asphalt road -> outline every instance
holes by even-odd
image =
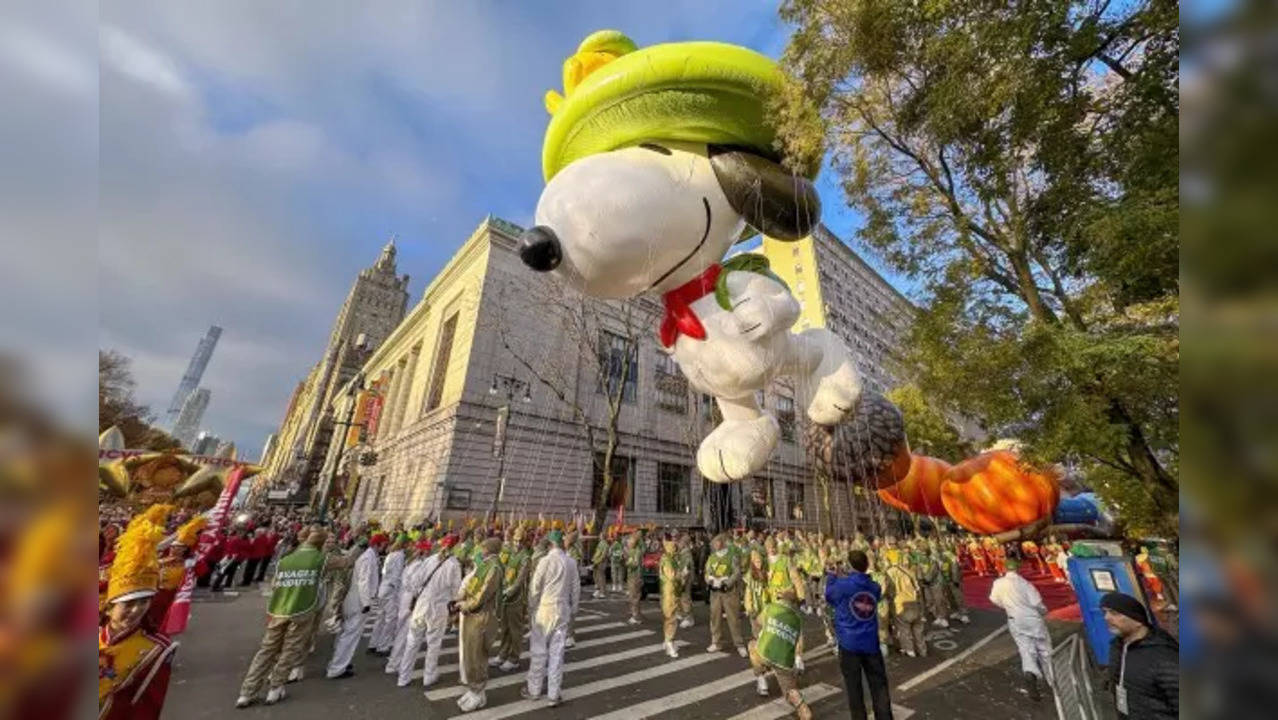
[[[704,652],[709,642],[706,604],[695,605],[695,627],[680,631],[677,640],[685,644],[677,661],[661,652],[660,611],[654,599],[645,603],[645,624],[636,627],[625,625],[626,602],[617,597],[584,602],[576,624],[577,647],[567,651],[563,704],[554,710],[519,697],[527,660],[513,673],[490,672],[487,708],[467,717],[590,718],[625,720],[638,718],[764,720],[789,716],[773,680],[771,700],[757,696],[748,662],[734,654]],[[306,666],[306,680],[288,686],[288,698],[275,706],[256,705],[240,711],[233,707],[240,682],[261,637],[265,607],[263,592],[256,589],[220,598],[197,597],[190,629],[182,636],[164,715],[175,720],[298,718],[342,720],[458,717],[455,701],[461,693],[455,668],[426,693],[418,683],[401,689],[383,671],[384,659],[357,652],[355,678],[324,680],[323,669],[331,650],[332,636],[322,635]],[[894,654],[887,660],[895,718],[936,719],[1056,718],[1051,698],[1033,704],[1021,690],[1019,661],[999,613],[975,611],[970,625],[928,631],[929,657],[911,658]],[[843,718],[849,715],[838,665],[815,618],[804,625],[808,662],[799,684],[818,718]],[[456,637],[446,639],[440,665],[456,664]],[[1076,630],[1077,626],[1053,625],[1056,640]]]

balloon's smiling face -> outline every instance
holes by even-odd
[[[712,166],[705,144],[649,142],[579,159],[552,177],[539,199],[534,226],[521,239],[521,257],[532,270],[556,272],[572,286],[595,298],[628,298],[647,292],[663,293],[684,284],[721,259],[743,231],[746,221],[731,205]]]

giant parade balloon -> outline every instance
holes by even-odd
[[[949,516],[966,529],[977,533],[990,534],[1012,530],[1051,517],[1061,496],[1055,476],[1038,470],[1023,462],[1012,450],[994,450],[963,461],[951,468],[941,488],[941,499]]]
[[[735,243],[758,232],[783,242],[805,238],[820,220],[820,202],[809,173],[791,171],[775,149],[777,136],[767,111],[768,98],[782,87],[782,74],[774,61],[748,48],[714,42],[676,42],[640,48],[620,31],[606,30],[589,35],[563,64],[563,91],[544,96],[550,118],[541,153],[546,185],[536,207],[535,224],[520,237],[520,256],[529,269],[553,274],[589,297],[621,299],[649,294],[661,297],[665,314],[656,330],[663,350],[672,355],[693,388],[716,398],[724,420],[699,443],[696,462],[703,477],[716,482],[738,481],[764,468],[780,438],[779,422],[756,401],[756,394],[784,374],[793,378],[796,404],[813,424],[832,427],[842,422],[857,404],[862,385],[845,342],[823,327],[792,332],[800,312],[799,304],[762,255],[746,253],[724,258]],[[817,168],[819,158],[790,159],[790,167]]]
[[[851,416],[843,423],[840,432],[847,455],[847,480],[862,486],[880,488],[894,485],[907,476],[912,464],[902,413],[897,407],[877,391],[863,390]]]
[[[912,455],[909,471],[903,479],[894,485],[879,490],[878,495],[884,502],[903,511],[937,517],[946,516],[946,509],[942,500],[942,487],[951,468],[950,464],[940,459],[919,455]]]

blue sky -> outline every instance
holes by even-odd
[[[99,345],[133,356],[141,400],[162,411],[200,335],[214,322],[226,329],[203,382],[214,394],[204,424],[254,458],[278,422],[295,384],[319,357],[338,308],[358,269],[372,263],[390,233],[399,235],[400,270],[412,275],[410,304],[485,214],[527,224],[541,187],[540,146],[547,119],[541,95],[559,86],[562,62],[584,36],[597,29],[616,27],[640,44],[706,38],[738,43],[778,57],[788,36],[772,2],[490,2],[462,3],[208,2],[115,2],[102,5],[100,35]],[[858,220],[826,178],[821,182],[828,226],[847,238]]]

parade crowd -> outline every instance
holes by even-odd
[[[964,574],[996,576],[989,600],[1007,613],[1009,628],[1020,652],[1027,691],[1037,701],[1042,684],[1052,687],[1050,646],[1040,594],[1017,570],[1022,564],[1063,584],[1068,546],[1050,537],[1044,545],[938,533],[908,537],[839,537],[782,529],[739,529],[709,538],[704,532],[614,525],[594,534],[579,521],[537,521],[395,526],[318,524],[302,510],[243,513],[227,529],[205,530],[206,518],[159,504],[131,517],[116,508],[103,509],[100,536],[99,708],[101,718],[156,718],[162,706],[175,645],[166,634],[166,620],[188,568],[196,585],[214,593],[271,580],[265,634],[243,680],[235,705],[276,704],[287,697],[286,685],[304,680],[304,665],[321,632],[334,635],[325,677],[335,680],[354,675],[353,657],[367,634],[366,653],[385,658],[385,672],[398,687],[437,685],[444,637],[456,633],[462,694],[456,702],[464,713],[484,707],[489,673],[519,671],[524,650],[530,659],[522,697],[556,706],[563,701],[563,652],[574,645],[573,622],[582,601],[581,578],[593,580],[592,598],[619,596],[628,600],[630,625],[644,624],[645,575],[656,578],[665,653],[679,657],[678,631],[693,627],[693,586],[709,595],[710,652],[735,652],[754,669],[758,695],[767,696],[769,672],[799,718],[812,716],[797,682],[804,669],[803,624],[815,622],[838,655],[854,717],[864,717],[861,677],[865,678],[876,718],[891,717],[884,658],[895,651],[911,657],[928,655],[925,627],[970,622],[962,585]]]

